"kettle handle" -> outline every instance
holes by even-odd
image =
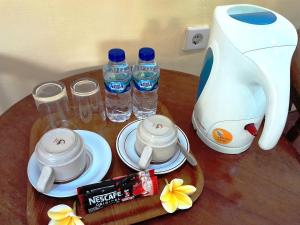
[[[267,102],[264,127],[258,143],[263,150],[268,150],[273,148],[277,143],[281,135],[285,125],[287,117],[289,104],[290,84],[290,67],[292,55],[296,46],[283,46],[279,47],[267,48],[245,53],[248,58],[256,64],[260,72],[254,79],[262,86],[266,96]]]

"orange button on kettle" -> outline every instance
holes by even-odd
[[[233,138],[232,134],[228,131],[224,129],[220,128],[217,128],[212,131],[212,136],[217,143],[222,144],[226,144],[230,143],[233,139]]]

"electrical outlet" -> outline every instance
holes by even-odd
[[[185,41],[184,45],[183,50],[193,50],[206,48],[208,43],[209,35],[209,26],[195,26],[191,27],[187,27],[186,30],[185,37]]]

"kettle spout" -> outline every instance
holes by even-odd
[[[289,104],[290,84],[290,69],[291,59],[296,46],[282,46],[280,47],[267,48],[244,53],[251,61],[255,63],[260,72],[255,77],[255,82],[259,83],[263,88],[267,101],[264,127],[258,143],[263,150],[268,150],[273,148],[277,143],[281,135],[285,125],[287,117]]]

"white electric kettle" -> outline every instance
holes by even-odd
[[[272,149],[277,143],[283,130],[287,117],[289,101],[290,83],[290,65],[292,56],[297,44],[297,34],[293,25],[285,18],[277,13],[265,8],[253,5],[241,5],[218,6],[215,10],[214,20],[198,88],[198,98],[193,112],[192,123],[198,135],[208,146],[217,151],[229,154],[238,154],[249,148],[265,115],[264,127],[258,145],[265,150]]]

